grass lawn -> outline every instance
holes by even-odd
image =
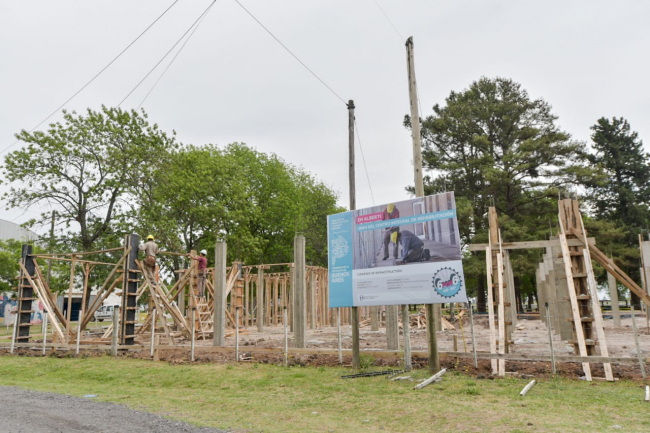
[[[39,358],[4,356],[0,358],[0,385],[5,385],[72,395],[98,394],[99,400],[125,404],[134,409],[152,412],[198,425],[243,431],[285,432],[290,431],[349,432],[354,431],[401,432],[449,431],[511,431],[515,432],[610,431],[615,424],[622,427],[619,431],[650,431],[650,404],[643,401],[646,387],[641,382],[594,383],[557,379],[540,381],[524,398],[518,394],[528,381],[519,379],[480,380],[449,371],[441,382],[417,391],[412,389],[416,382],[392,381],[379,377],[341,380],[339,376],[352,373],[344,368],[284,367],[259,364],[224,365],[220,364],[175,365],[123,358]],[[425,370],[412,373],[414,379],[428,377]]]

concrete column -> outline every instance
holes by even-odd
[[[370,309],[370,317],[371,331],[378,331],[379,327],[378,312],[378,307],[376,306],[371,306]]]
[[[215,294],[213,315],[214,327],[214,333],[213,346],[225,346],[226,302],[226,278],[227,274],[226,267],[226,262],[227,246],[225,242],[217,242],[215,248],[215,268],[213,285],[214,285]]]
[[[306,284],[305,278],[306,276],[305,251],[305,236],[296,236],[294,240],[294,282],[295,284],[293,288],[294,296],[294,324],[293,329],[296,348],[306,348]]]
[[[309,323],[310,329],[315,329],[316,325],[316,274],[316,270],[312,269],[310,276],[309,288],[310,306],[310,310]]]
[[[398,314],[398,305],[391,305],[386,307],[386,328],[387,346],[388,350],[398,350],[399,344]]]
[[[557,310],[557,322],[562,340],[573,340],[573,324],[567,320],[572,317],[571,306],[569,299],[567,280],[564,263],[560,246],[552,248],[553,265],[555,277],[555,286]]]
[[[617,283],[615,277],[610,273],[608,273],[608,283],[610,294],[612,309],[611,309],[613,317],[613,322],[615,326],[621,326],[621,321],[619,307],[619,301],[617,289]]]
[[[260,266],[258,269],[257,279],[256,294],[257,310],[256,315],[256,319],[258,333],[263,331],[264,319],[263,312],[264,314],[264,269]]]

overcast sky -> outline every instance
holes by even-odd
[[[404,188],[413,182],[411,139],[401,122],[409,109],[405,48],[403,38],[414,36],[416,71],[424,117],[435,103],[443,104],[451,90],[461,91],[482,76],[513,78],[534,98],[541,97],[551,104],[561,128],[580,140],[589,140],[589,128],[600,117],[624,116],[649,147],[650,82],[648,78],[650,43],[650,1],[484,1],[376,0],[395,25],[396,32],[373,0],[240,0],[253,14],[345,101],[353,99],[357,107],[356,117],[375,203],[371,196],[366,173],[357,147],[357,208],[409,198]],[[167,131],[175,130],[180,141],[194,144],[244,142],[263,152],[274,152],[288,162],[302,167],[340,193],[339,204],[348,207],[347,158],[347,110],[345,104],[313,77],[232,0],[217,0],[204,21],[143,105],[151,120]],[[106,65],[174,1],[46,1],[0,0],[0,152],[13,143],[16,131],[33,128]],[[117,105],[185,32],[212,0],[181,0],[101,76],[66,106],[70,111]],[[121,107],[136,108],[170,61],[170,55]],[[22,223],[38,214],[40,209],[3,211],[0,218]],[[49,122],[61,119],[58,113]]]

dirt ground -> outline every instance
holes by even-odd
[[[538,318],[520,318],[512,337],[511,353],[518,354],[549,356],[550,352],[548,329]],[[282,354],[247,352],[247,347],[283,348],[284,331],[282,326],[272,326],[259,333],[254,326],[240,331],[240,352],[251,362],[282,364]],[[612,320],[605,319],[605,330],[610,357],[637,357],[631,318],[628,314],[620,326],[614,326]],[[453,351],[453,334],[458,335],[458,351],[472,352],[470,322],[465,316],[461,330],[459,321],[454,322],[455,330],[447,330],[437,333],[440,352]],[[527,377],[546,377],[552,374],[551,362],[521,361],[506,361],[506,371],[516,376]],[[478,360],[478,369],[473,366],[473,360],[442,357],[440,362],[444,367],[458,370],[477,377],[491,378],[490,360]],[[337,349],[337,331],[334,327],[307,330],[307,348]],[[385,330],[381,325],[378,331],[371,331],[369,326],[362,326],[360,330],[360,346],[366,355],[373,350],[385,350],[387,346]],[[292,355],[289,360],[290,364],[318,366],[338,366],[338,357],[334,355],[309,355]],[[477,351],[489,351],[489,330],[487,317],[474,317],[474,327]],[[612,364],[615,377],[623,379],[642,379],[638,363]],[[189,363],[189,354],[186,347],[181,349],[160,350],[160,360],[172,363]],[[650,338],[645,317],[637,316],[639,342],[644,358],[650,354]],[[231,362],[235,360],[233,353],[206,353],[198,350],[194,362]],[[557,371],[560,376],[578,378],[584,375],[581,363],[557,363]],[[411,345],[413,351],[426,351],[426,330],[411,327]],[[574,354],[573,346],[561,340],[559,335],[553,334],[554,350],[557,356]],[[403,363],[400,358],[375,357],[374,366],[398,367]],[[342,325],[342,348],[351,349],[351,326]],[[137,352],[121,352],[122,356],[150,359],[149,350]],[[604,374],[598,364],[592,364],[592,375],[603,378]],[[413,357],[414,368],[426,366],[427,360],[423,358]],[[40,356],[40,352],[21,349],[17,352],[24,355]],[[212,340],[197,340],[196,346],[212,346]],[[235,336],[226,337],[226,346],[235,346]],[[105,351],[85,352],[86,356],[104,356]],[[139,337],[137,343],[147,345],[148,337]],[[54,356],[64,357],[72,354],[57,351]],[[289,332],[289,346],[294,347],[293,335]],[[344,365],[350,365],[350,356],[344,356]],[[400,349],[402,345],[403,334],[400,326]],[[464,333],[465,345],[462,337]]]

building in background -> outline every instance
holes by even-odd
[[[28,229],[24,228],[17,224],[6,220],[0,219],[0,240],[8,240],[12,239],[21,241],[26,242],[33,242],[39,240],[39,235],[32,231]]]

